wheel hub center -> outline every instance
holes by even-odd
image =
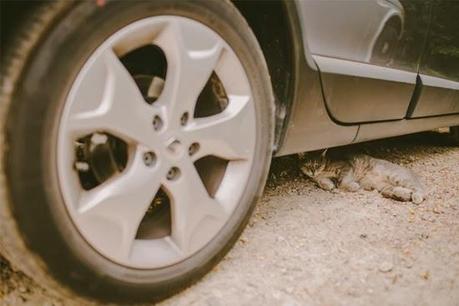
[[[184,149],[182,144],[179,139],[174,138],[170,138],[167,142],[167,152],[173,157],[177,157],[175,158],[182,156]]]

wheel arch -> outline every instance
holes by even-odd
[[[244,17],[255,35],[265,57],[269,71],[272,86],[275,97],[276,114],[274,147],[273,149],[274,153],[279,149],[283,141],[291,108],[295,94],[295,80],[299,70],[298,68],[303,50],[303,44],[299,19],[296,4],[292,1],[286,0],[264,1],[254,1],[232,0],[233,3]]]

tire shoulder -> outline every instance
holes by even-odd
[[[8,183],[6,173],[6,157],[9,147],[7,135],[10,129],[7,125],[13,97],[17,85],[33,51],[40,43],[41,39],[52,24],[63,14],[67,11],[72,4],[70,1],[57,1],[44,3],[36,9],[24,23],[20,25],[15,37],[2,55],[0,68],[2,77],[0,87],[0,133],[0,252],[9,262],[15,270],[20,270],[43,287],[50,288],[53,293],[58,292],[63,295],[78,299],[71,291],[63,287],[51,277],[47,271],[47,266],[39,256],[29,250],[16,222],[13,211],[13,204],[8,189]]]

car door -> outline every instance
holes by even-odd
[[[386,0],[328,0],[324,1],[316,0],[297,1],[301,17],[306,44],[305,49],[310,52],[320,72],[326,106],[331,117],[337,122],[347,124],[399,119],[404,118],[415,88],[420,60],[425,45],[429,22],[429,7],[424,1]]]
[[[422,89],[414,111],[410,114],[410,117],[423,117],[455,113],[459,113],[459,5],[459,1],[436,1],[432,3],[432,21],[429,33],[428,41],[425,53],[422,58],[419,74],[422,85]]]

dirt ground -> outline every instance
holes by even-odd
[[[274,160],[265,193],[242,237],[221,263],[195,285],[162,303],[162,305],[373,305],[459,305],[459,148],[451,146],[443,134],[425,133],[356,145],[335,150],[335,153],[362,151],[407,166],[421,175],[429,191],[428,199],[419,206],[385,199],[375,192],[333,193],[320,190],[300,175],[297,156],[288,156]],[[0,262],[0,305],[65,305],[67,302],[55,298],[21,273],[13,271],[3,258]]]

